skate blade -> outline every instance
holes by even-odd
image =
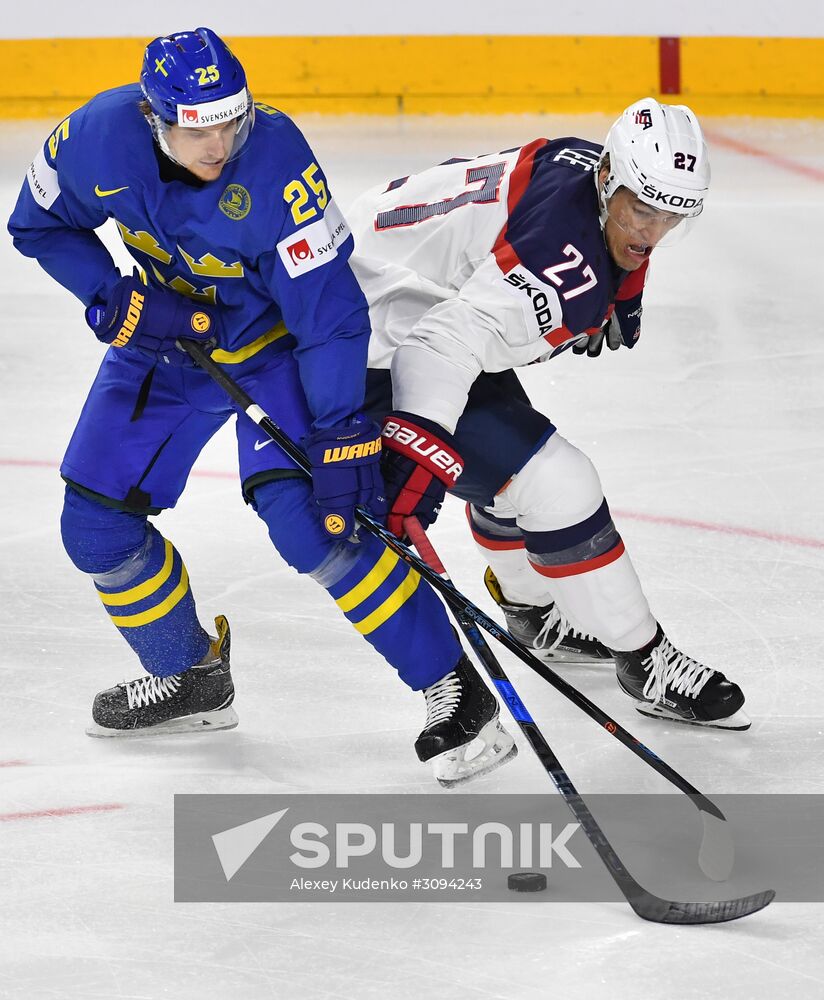
[[[450,788],[491,772],[517,756],[518,748],[512,737],[496,718],[485,725],[480,733],[472,742],[439,755],[432,760],[434,776],[442,787]]]
[[[614,658],[600,658],[589,654],[566,650],[559,650],[547,651],[533,648],[532,652],[540,659],[548,664],[565,665],[604,666],[614,667]]]
[[[233,708],[229,707],[211,712],[200,713],[167,721],[153,726],[133,729],[118,729],[108,728],[92,723],[85,731],[88,736],[95,738],[123,738],[128,739],[147,738],[193,732],[207,732],[235,728],[238,724],[238,717]]]
[[[711,728],[734,731],[744,731],[750,728],[752,722],[742,709],[727,718],[707,721],[684,718],[664,708],[649,703],[636,701],[634,706],[638,712],[646,717],[680,723],[702,728]]]

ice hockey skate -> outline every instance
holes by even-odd
[[[503,612],[509,633],[543,661],[597,664],[614,659],[611,651],[594,637],[574,629],[565,618],[558,607],[553,603],[540,607],[520,604],[507,600],[491,567],[487,567],[483,578],[488,591]]]
[[[655,637],[648,645],[635,652],[614,652],[618,684],[636,703],[636,710],[646,716],[707,727],[742,731],[750,727],[751,721],[741,709],[745,699],[738,685],[730,681],[721,673],[691,658],[674,647],[659,625]]]
[[[442,786],[451,787],[492,771],[515,757],[518,750],[513,738],[500,723],[498,703],[464,654],[452,672],[424,690],[427,708],[426,724],[415,744],[416,753],[422,762],[431,761],[435,777]]]
[[[127,737],[165,735],[193,731],[203,732],[237,727],[238,719],[232,705],[234,689],[230,672],[230,628],[224,616],[218,616],[215,620],[218,636],[213,640],[207,661],[181,673],[162,678],[147,674],[138,679],[122,683],[101,692],[95,698],[92,710],[93,724],[86,729],[87,735],[95,737]]]

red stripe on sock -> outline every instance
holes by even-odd
[[[530,561],[532,568],[542,575],[552,578],[558,578],[585,573],[607,565],[616,560],[625,552],[624,541],[620,541],[615,547],[606,553],[592,559],[559,566],[542,566]]]
[[[465,514],[474,540],[481,547],[488,550],[513,550],[525,547],[524,538],[504,541],[495,541],[487,538],[479,533],[475,526],[472,516],[470,503],[466,503],[465,508]]]
[[[500,541],[493,541],[480,535],[473,530],[472,534],[475,541],[481,548],[492,551],[513,550],[524,548],[524,540]]]

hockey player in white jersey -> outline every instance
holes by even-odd
[[[512,368],[548,360],[568,348],[597,357],[605,340],[610,348],[633,347],[639,337],[642,293],[652,250],[680,240],[702,212],[710,176],[707,150],[697,118],[687,107],[662,105],[650,97],[632,105],[616,120],[603,146],[578,138],[542,139],[503,152],[453,160],[365,193],[348,212],[357,247],[351,262],[369,303],[372,331],[367,401],[371,416],[384,418],[384,473],[390,505],[389,528],[403,535],[403,518],[413,513],[425,526],[434,522],[446,489],[465,500],[473,534],[489,565],[485,579],[513,634],[549,659],[614,661],[619,685],[646,715],[718,728],[745,729],[751,724],[741,709],[745,699],[738,685],[674,647],[654,617],[612,518],[594,465],[530,404]]]

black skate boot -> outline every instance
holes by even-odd
[[[464,654],[454,670],[423,691],[427,707],[426,724],[415,743],[415,750],[421,762],[432,761],[435,777],[442,786],[451,787],[497,768],[517,755],[517,745],[499,721],[499,705]]]
[[[719,672],[702,664],[676,649],[668,639],[659,625],[654,639],[642,649],[632,652],[614,651],[619,686],[636,701],[636,710],[646,716],[687,723],[698,726],[746,731],[752,723],[741,709],[745,699],[741,689]]]
[[[483,579],[491,596],[503,611],[508,629],[512,635],[538,657],[546,661],[563,661],[577,663],[601,663],[614,659],[611,651],[594,637],[573,629],[554,603],[539,607],[508,602],[492,569],[488,566]]]
[[[219,637],[212,642],[209,661],[180,673],[160,679],[150,674],[103,691],[96,696],[92,707],[93,725],[86,729],[88,735],[96,737],[118,737],[160,735],[196,730],[203,731],[234,728],[239,722],[232,705],[234,694],[229,662],[230,646],[230,629],[224,616],[214,619]]]

